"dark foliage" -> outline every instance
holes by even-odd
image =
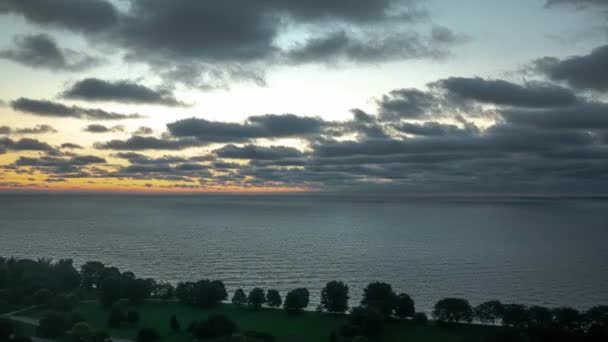
[[[208,339],[229,336],[238,330],[236,324],[231,320],[227,317],[223,315],[211,315],[205,320],[198,322],[193,328],[193,335],[198,338]]]
[[[321,304],[322,308],[329,312],[340,313],[344,313],[348,308],[349,290],[347,285],[340,281],[329,281],[321,291]]]
[[[412,319],[415,325],[425,325],[428,323],[428,319],[427,315],[423,312],[418,312],[414,314]]]
[[[502,321],[503,325],[516,328],[522,328],[526,327],[529,321],[529,313],[526,306],[518,304],[506,304],[503,308],[503,314]]]
[[[243,333],[246,338],[251,339],[258,341],[265,342],[273,342],[275,341],[275,337],[270,333],[266,332],[252,331],[246,331]]]
[[[43,338],[55,339],[63,336],[69,328],[69,323],[65,316],[60,314],[54,313],[50,313],[41,319],[38,326],[36,330],[36,335]]]
[[[176,289],[176,294],[179,301],[184,304],[198,306],[204,308],[211,308],[216,306],[228,297],[226,290],[222,282],[217,280],[213,281],[207,280],[202,280],[195,283],[191,282],[180,282]]]
[[[289,313],[298,313],[308,306],[309,302],[309,291],[305,288],[298,288],[291,291],[289,291],[285,298],[283,305],[285,310]]]
[[[488,323],[495,324],[496,321],[500,320],[503,314],[503,306],[501,302],[497,300],[493,300],[482,303],[478,305],[474,308],[474,314],[476,319],[483,323]]]
[[[441,323],[471,322],[473,318],[473,311],[468,301],[460,298],[446,298],[437,302],[432,313],[434,319]]]
[[[239,288],[239,289],[236,290],[231,300],[232,303],[237,306],[242,306],[247,304],[248,300],[246,295],[243,290]]]
[[[382,333],[385,319],[386,319],[384,315],[374,307],[366,307],[360,306],[352,309],[349,318],[349,324],[354,327],[359,327],[353,330],[354,336],[360,335],[362,334],[366,336],[373,337],[380,335]]]
[[[4,318],[0,318],[0,341],[5,341],[13,334],[15,329],[13,323],[9,320]]]
[[[172,314],[170,318],[170,327],[171,331],[175,333],[176,332],[180,330],[180,324],[175,314]]]
[[[398,295],[395,308],[395,316],[400,319],[411,318],[415,313],[415,305],[413,300],[408,294],[403,293]]]
[[[266,294],[266,304],[270,307],[277,308],[281,306],[282,304],[282,299],[278,290],[273,289],[269,289]]]
[[[150,328],[143,328],[138,331],[136,342],[156,342],[161,340],[160,338],[160,334],[154,329]]]
[[[248,302],[251,307],[256,310],[260,308],[265,302],[266,301],[265,294],[264,290],[260,288],[256,287],[250,292],[248,298]]]
[[[114,305],[111,310],[109,314],[107,323],[108,327],[115,328],[119,328],[126,319],[126,315],[122,306],[118,305]]]
[[[366,307],[373,308],[380,313],[386,318],[388,318],[392,315],[393,311],[396,306],[397,296],[389,284],[381,282],[372,282],[364,289],[363,298],[361,304]]]
[[[138,323],[140,319],[140,317],[139,312],[138,312],[134,310],[130,310],[127,312],[127,316],[126,318],[128,322],[128,323],[133,325]]]

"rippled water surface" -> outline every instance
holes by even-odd
[[[320,287],[329,280],[340,279],[350,284],[353,301],[360,299],[361,288],[370,281],[379,280],[391,283],[395,289],[412,294],[419,310],[428,310],[436,300],[448,296],[462,296],[474,303],[494,298],[530,304],[567,305],[583,308],[600,303],[608,304],[608,201],[590,200],[420,200],[315,196],[147,196],[94,195],[0,195],[0,256],[72,258],[78,263],[90,260],[98,260],[144,276],[173,282],[205,278],[222,279],[230,290],[240,287],[247,289],[257,286],[285,291],[298,286],[308,287],[316,303]]]

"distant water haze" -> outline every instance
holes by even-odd
[[[223,280],[230,292],[241,286],[247,291],[255,286],[278,289],[283,294],[296,287],[308,287],[311,292],[311,309],[317,304],[320,290],[327,281],[338,279],[347,283],[351,290],[351,305],[356,305],[366,284],[372,281],[386,281],[398,292],[406,292],[414,298],[418,311],[429,311],[437,300],[450,296],[463,297],[475,304],[487,300],[556,306],[571,306],[582,309],[599,304],[608,304],[608,201],[576,199],[428,199],[407,199],[304,195],[257,195],[153,196],[115,195],[0,195],[0,256],[28,257],[73,258],[78,265],[89,260],[98,260],[121,269],[135,272],[138,276],[173,282],[206,278]]]

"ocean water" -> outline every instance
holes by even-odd
[[[404,199],[360,196],[356,197],[297,195],[225,195],[181,196],[93,195],[20,195],[2,194],[0,198],[0,256],[71,258],[78,264],[88,260],[96,260],[134,272],[139,276],[174,282],[206,278],[223,280],[230,292],[239,287],[249,290],[255,286],[279,289],[283,294],[296,287],[307,287],[311,292],[311,308],[317,304],[320,290],[327,281],[338,279],[347,283],[351,291],[351,304],[358,304],[363,286],[377,280],[390,283],[397,292],[405,292],[414,297],[418,311],[429,311],[437,300],[449,296],[465,297],[473,304],[492,299],[518,303],[576,307],[582,309],[599,304],[608,304],[608,201],[586,199]]]

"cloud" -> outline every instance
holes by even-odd
[[[584,131],[603,130],[608,130],[608,103],[595,103],[591,102],[563,108],[535,110],[518,109],[506,110],[502,111],[502,116],[511,124],[531,126],[541,129],[556,130],[580,130]]]
[[[83,131],[91,133],[100,133],[119,132],[123,132],[124,130],[124,126],[119,126],[121,125],[110,127],[109,127],[99,124],[91,124],[86,126],[83,130]]]
[[[152,128],[144,126],[140,126],[137,130],[132,133],[135,135],[152,135],[154,132]]]
[[[14,165],[19,168],[26,167],[49,174],[55,177],[59,176],[64,177],[73,177],[78,178],[92,176],[83,170],[85,168],[92,165],[107,163],[105,159],[100,157],[89,155],[77,155],[65,157],[61,157],[49,155],[44,156],[36,157],[27,157],[21,156],[15,161]]]
[[[83,147],[77,144],[71,143],[64,143],[59,146],[63,149],[82,149]]]
[[[155,90],[139,84],[129,81],[117,81],[113,82],[94,78],[88,78],[77,82],[68,89],[63,92],[62,96],[68,99],[72,99],[101,102],[106,101],[123,103],[142,104],[155,104],[171,106],[185,106],[182,102],[176,100],[171,92],[166,90]]]
[[[99,142],[94,144],[94,147],[98,149],[123,150],[127,151],[132,150],[179,150],[188,148],[198,146],[198,142],[187,139],[176,139],[172,140],[168,139],[160,139],[153,137],[133,136],[125,140],[113,140],[106,142]]]
[[[98,32],[112,27],[118,22],[119,14],[117,10],[109,1],[101,0],[91,0],[87,1],[75,0],[56,0],[51,2],[45,1],[41,2],[36,0],[0,0],[0,13],[11,13],[20,15],[32,22],[43,25],[49,25],[84,32]]]
[[[26,138],[22,138],[18,140],[13,140],[9,138],[0,138],[0,151],[52,151],[55,149],[47,143],[34,139]]]
[[[233,142],[244,141],[256,138],[273,138],[296,137],[311,136],[321,133],[324,127],[325,123],[322,119],[314,117],[303,117],[292,114],[274,115],[276,114],[268,114],[266,115],[249,117],[243,124],[212,121],[198,118],[185,119],[174,122],[167,125],[169,132],[176,137],[193,137],[202,143],[225,142]]]
[[[550,7],[558,5],[574,5],[579,7],[592,6],[590,5],[603,6],[608,6],[607,2],[603,0],[546,0],[545,6]]]
[[[31,67],[51,70],[56,71],[81,71],[87,69],[100,63],[99,59],[67,49],[61,49],[53,38],[46,34],[38,34],[36,35],[26,35],[14,37],[15,48],[12,49],[0,50],[0,58],[7,59]]]
[[[233,144],[229,144],[213,151],[218,157],[230,159],[247,159],[266,160],[290,158],[297,158],[303,156],[302,152],[295,148],[282,146],[258,146],[250,144],[240,147]]]
[[[429,121],[421,124],[410,123],[406,122],[390,126],[402,133],[420,136],[439,136],[462,135],[468,135],[481,133],[476,127],[468,127],[462,128],[456,125],[450,124],[441,124],[443,123]]]
[[[432,111],[437,101],[434,95],[430,93],[421,91],[417,89],[398,89],[390,92],[377,101],[379,108],[379,115],[382,120],[397,120],[402,118],[411,119],[421,119],[433,114]]]
[[[10,127],[6,126],[0,126],[0,134],[6,134],[4,135],[13,134],[38,134],[57,133],[57,130],[52,127],[52,126],[44,124],[40,124],[42,125],[37,125],[33,127],[27,128],[18,128],[14,129]]]
[[[38,100],[26,98],[20,98],[11,102],[11,107],[17,111],[39,116],[54,117],[75,118],[93,120],[118,120],[142,118],[142,116],[138,114],[121,114],[112,112],[108,112],[100,109],[92,109],[75,106],[67,106],[60,103],[44,100]]]
[[[547,57],[539,59],[534,62],[534,66],[535,70],[552,80],[565,82],[575,89],[585,90],[604,91],[608,91],[608,45],[604,45],[596,48],[587,55],[579,56],[574,56],[563,59],[559,59],[551,57]]]
[[[452,96],[464,100],[470,100],[485,103],[514,106],[541,108],[567,106],[575,104],[578,100],[576,96],[571,90],[551,84],[534,82],[526,83],[523,86],[502,80],[488,80],[477,77],[475,78],[451,77],[434,83],[433,86],[441,88],[448,92]]]

